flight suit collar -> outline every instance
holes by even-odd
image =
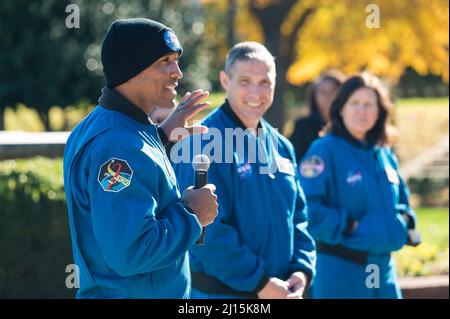
[[[354,137],[346,130],[343,132],[340,133],[342,134],[334,134],[337,136],[341,137],[352,145],[358,148],[368,150],[372,149],[375,146],[370,142],[364,143],[360,141]]]
[[[148,115],[143,111],[122,95],[115,90],[107,87],[102,88],[102,94],[98,101],[99,105],[109,110],[119,112],[145,125],[152,124],[152,123]]]
[[[238,127],[242,128],[244,130],[248,129],[247,128],[244,123],[243,123],[232,109],[227,99],[226,99],[224,103],[220,107],[223,112],[236,123]],[[262,128],[262,126],[261,121],[258,122],[258,127],[256,128]]]

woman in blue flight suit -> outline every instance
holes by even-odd
[[[409,205],[409,193],[406,185],[398,173],[398,161],[392,150],[387,145],[386,126],[388,121],[390,104],[388,97],[382,90],[376,78],[368,75],[351,77],[344,83],[332,105],[330,123],[327,129],[327,134],[313,143],[299,166],[302,184],[307,200],[309,210],[309,229],[317,243],[317,274],[311,290],[312,298],[401,298],[401,293],[397,283],[396,272],[390,253],[400,249],[406,244],[417,245],[420,241],[420,235],[415,231],[416,219],[415,214]]]

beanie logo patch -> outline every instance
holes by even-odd
[[[167,30],[164,35],[164,40],[169,49],[175,52],[181,51],[181,46],[174,32],[170,30]]]

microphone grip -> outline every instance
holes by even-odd
[[[206,185],[207,181],[207,171],[196,171],[195,174],[194,189],[198,189]],[[200,237],[196,242],[197,245],[204,245],[204,242],[206,234],[206,227],[202,227],[202,231]]]
[[[203,187],[206,185],[207,181],[207,172],[205,171],[196,171],[195,174],[194,189],[198,189]]]
[[[205,228],[203,225],[201,234],[199,238],[196,242],[196,245],[203,246],[204,244],[206,233],[206,226]]]

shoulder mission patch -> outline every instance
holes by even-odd
[[[133,172],[126,160],[119,159],[113,157],[99,167],[98,181],[103,189],[104,191],[113,192],[118,192],[129,186],[132,178]]]
[[[321,175],[325,168],[325,165],[321,157],[314,155],[312,155],[303,160],[300,166],[300,173],[303,177],[310,178],[314,178],[320,175]]]

